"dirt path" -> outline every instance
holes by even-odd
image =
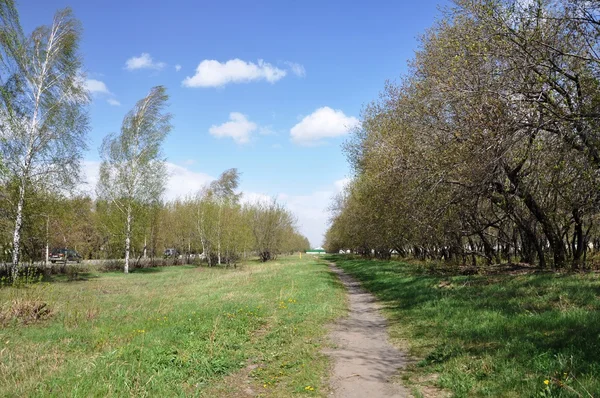
[[[390,378],[397,374],[398,370],[406,365],[406,360],[403,354],[389,343],[386,327],[386,321],[379,312],[380,307],[373,296],[362,289],[360,283],[331,263],[330,269],[336,273],[348,290],[349,302],[349,316],[336,323],[330,337],[337,347],[324,352],[333,358],[334,363],[333,372],[330,380],[334,397],[342,398],[365,397],[410,397],[408,390],[399,384],[390,382]]]

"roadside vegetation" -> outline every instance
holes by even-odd
[[[327,323],[343,314],[345,309],[344,290],[322,262],[309,258],[300,259],[294,255],[269,262],[249,261],[235,269],[181,266],[135,270],[128,276],[120,272],[82,275],[79,280],[69,282],[61,275],[52,283],[38,283],[19,288],[7,287],[0,289],[0,388],[3,396],[235,396],[249,390],[255,395],[282,397],[300,394],[311,396],[322,394],[328,370],[327,360],[321,353]]]
[[[403,375],[405,382],[419,396],[418,391],[429,392],[430,396],[444,395],[444,389],[457,397],[540,397],[591,397],[600,395],[600,365],[597,359],[600,355],[600,288],[596,273],[571,273],[533,272],[531,268],[503,269],[485,274],[463,275],[456,270],[413,262],[371,260],[358,257],[332,256],[332,260],[345,271],[362,282],[363,286],[382,300],[390,325],[390,335],[393,342],[408,351],[416,360]]]

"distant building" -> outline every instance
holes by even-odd
[[[311,249],[307,251],[306,250],[306,254],[310,254],[317,255],[326,254],[326,252],[323,248],[319,247],[320,248]]]

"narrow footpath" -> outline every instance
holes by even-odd
[[[334,325],[330,337],[337,348],[324,351],[326,355],[332,356],[334,366],[330,381],[334,398],[371,398],[406,397],[410,396],[408,389],[397,383],[392,383],[389,379],[398,374],[398,370],[406,366],[406,359],[405,355],[389,343],[386,319],[379,313],[380,307],[374,296],[362,289],[359,282],[344,272],[334,264],[330,264],[330,269],[336,273],[347,289],[349,302],[349,315]]]

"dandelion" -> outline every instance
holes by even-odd
[[[547,380],[544,380],[544,384],[547,385],[549,385],[549,380],[545,379]]]

